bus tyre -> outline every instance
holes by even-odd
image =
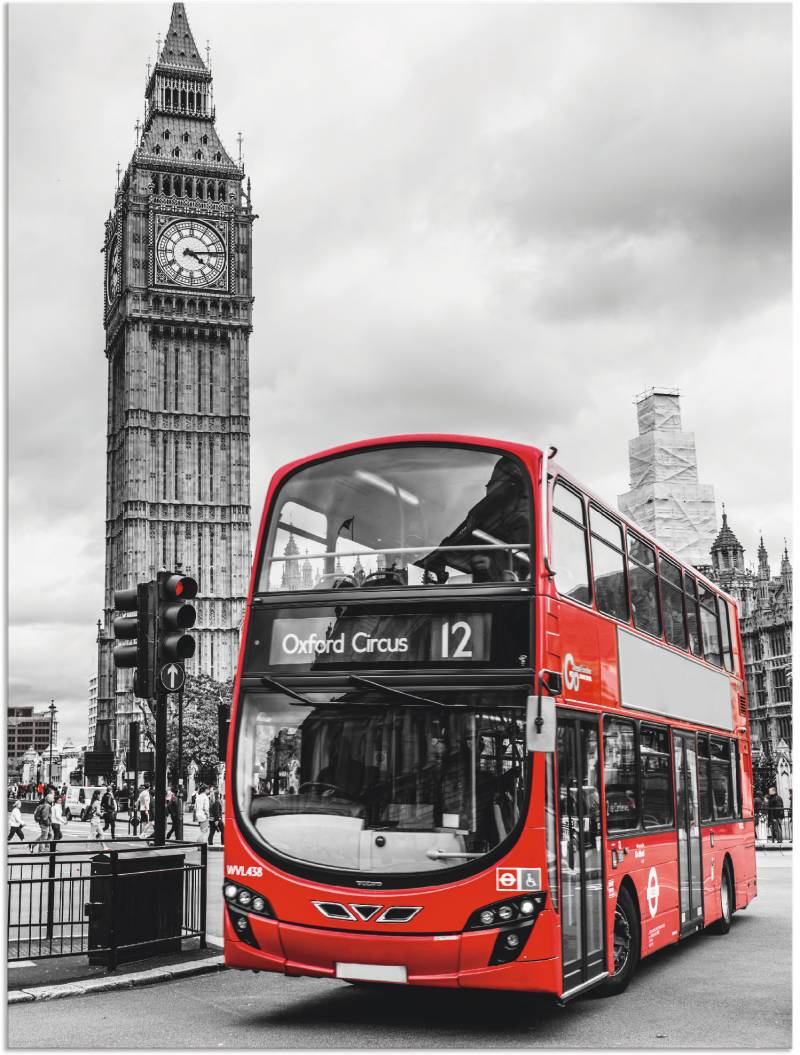
[[[730,931],[732,920],[734,901],[734,892],[730,866],[726,859],[723,869],[720,887],[720,900],[721,916],[710,928],[716,934],[726,934]]]
[[[604,983],[604,995],[611,996],[622,993],[627,987],[638,965],[640,957],[641,937],[639,919],[634,902],[627,888],[623,886],[620,891],[615,908],[614,921],[614,972]]]

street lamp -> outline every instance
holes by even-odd
[[[50,714],[50,737],[49,760],[48,780],[52,785],[52,764],[53,746],[54,724],[54,719],[57,709],[54,704],[54,700],[51,699],[50,705],[48,709]]]

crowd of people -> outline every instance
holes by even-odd
[[[89,839],[102,840],[108,832],[111,839],[117,838],[117,823],[120,812],[120,800],[127,805],[127,826],[132,835],[145,840],[154,837],[155,807],[149,783],[142,783],[135,799],[127,784],[120,789],[110,785],[94,788],[87,806],[84,788],[80,789],[78,800],[81,806],[81,819],[89,822]],[[29,842],[29,852],[45,851],[49,843],[61,840],[70,817],[67,805],[67,785],[39,784],[36,791],[39,800],[32,817],[40,832],[38,838]],[[190,812],[198,827],[196,841],[213,845],[214,835],[218,833],[220,845],[224,838],[224,799],[218,788],[201,784],[189,803]],[[166,794],[165,809],[168,824],[166,839],[178,839],[181,834],[181,819],[185,811],[182,787],[172,786]],[[12,783],[8,788],[8,800],[10,804],[8,843],[17,838],[25,843],[22,803],[18,786]]]

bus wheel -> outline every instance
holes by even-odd
[[[605,981],[603,991],[607,996],[617,995],[625,990],[638,966],[641,942],[639,920],[633,900],[626,886],[621,888],[616,904],[614,919],[614,973]]]
[[[726,934],[730,931],[732,920],[734,900],[734,894],[730,866],[726,859],[723,870],[720,888],[720,897],[721,917],[711,927],[714,933],[721,934]]]

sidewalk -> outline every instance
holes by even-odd
[[[756,851],[791,851],[793,845],[791,841],[779,843],[771,841],[756,839]]]
[[[121,965],[113,972],[108,972],[105,966],[90,966],[86,955],[37,961],[25,961],[9,964],[7,970],[8,1004],[54,999],[154,984],[177,978],[190,977],[224,969],[223,958],[217,941],[202,950],[199,946],[199,939],[194,939],[183,952],[149,958]]]

